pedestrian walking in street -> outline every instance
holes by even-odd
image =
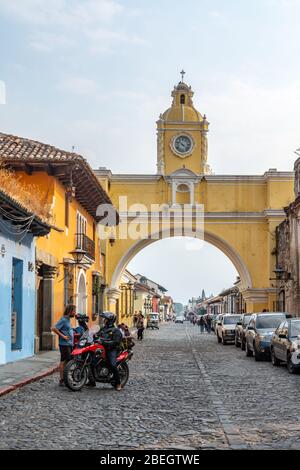
[[[60,373],[60,378],[59,385],[63,386],[64,384],[63,378],[64,368],[68,361],[69,362],[71,358],[71,354],[73,346],[74,331],[71,325],[70,318],[73,318],[76,314],[76,306],[71,304],[65,308],[64,314],[60,320],[53,326],[52,331],[59,336],[59,346],[61,358],[60,359],[60,365],[59,369]]]
[[[142,314],[140,314],[140,315],[137,322],[137,339],[141,341],[143,340],[144,326],[144,318]]]
[[[208,334],[211,334],[211,330],[212,322],[210,315],[207,315],[206,320],[206,329]]]
[[[129,329],[127,325],[123,323],[122,326],[124,334],[124,339],[123,341],[125,344],[126,349],[132,349],[135,345],[133,338]]]
[[[133,327],[136,327],[139,315],[138,314],[136,310],[133,316]]]
[[[203,316],[204,315],[201,315],[199,320],[200,332],[202,335],[204,332],[205,326],[205,322]]]

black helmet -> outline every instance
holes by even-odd
[[[79,322],[87,322],[89,321],[89,317],[85,314],[79,313],[75,315],[76,320]]]
[[[116,315],[111,312],[107,311],[105,312],[101,312],[99,316],[105,320],[107,320],[111,326],[112,325],[115,323],[116,319]]]

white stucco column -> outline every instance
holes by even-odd
[[[189,183],[190,193],[190,204],[193,205],[194,205],[194,183]]]
[[[172,183],[172,205],[175,205],[176,203],[176,196],[177,184],[174,180]]]

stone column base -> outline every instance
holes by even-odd
[[[121,290],[120,289],[112,288],[107,288],[105,292],[109,304],[116,304],[116,301],[120,298],[121,292]]]
[[[43,332],[42,337],[42,349],[45,350],[55,350],[56,348],[55,339],[56,341],[56,336],[54,333],[50,332]]]
[[[35,336],[34,339],[34,353],[37,354],[39,352],[40,348],[40,338],[37,336]]]

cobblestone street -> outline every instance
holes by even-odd
[[[274,368],[270,362],[257,363],[234,346],[217,344],[215,335],[200,335],[199,328],[186,323],[165,325],[158,331],[146,331],[145,340],[134,347],[134,357],[130,364],[130,379],[123,392],[116,392],[109,386],[97,385],[96,389],[85,388],[82,392],[74,393],[65,388],[59,387],[57,374],[25,387],[0,399],[0,449],[144,449],[269,448],[300,449],[300,375],[289,375],[285,367]]]

